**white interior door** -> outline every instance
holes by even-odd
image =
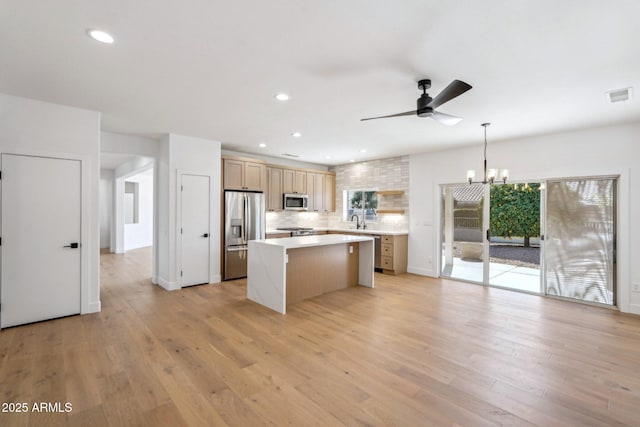
[[[198,284],[209,283],[210,253],[210,182],[208,176],[182,174],[181,185],[182,203],[181,201],[182,262],[181,275],[183,287]]]
[[[0,327],[7,327],[80,313],[80,265],[82,251],[80,246],[81,214],[81,161],[7,154],[2,154],[1,160],[2,168],[2,199],[1,294]]]

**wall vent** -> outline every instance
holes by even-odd
[[[627,88],[619,89],[606,92],[607,98],[610,103],[623,102],[629,100],[632,96],[632,92],[633,88],[629,87]]]

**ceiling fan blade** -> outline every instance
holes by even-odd
[[[415,109],[414,111],[410,111],[396,114],[383,116],[367,118],[360,119],[360,121],[372,120],[376,119],[387,118],[405,116],[414,115],[418,112]]]
[[[439,106],[447,102],[464,93],[472,88],[472,86],[464,82],[457,80],[455,80],[451,83],[430,102],[427,106],[435,109]]]
[[[432,118],[440,123],[448,126],[452,126],[462,121],[462,118],[434,111],[431,117]]]

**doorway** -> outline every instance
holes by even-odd
[[[180,192],[181,196],[180,207],[180,262],[181,268],[180,275],[182,287],[209,283],[210,271],[210,177],[203,175],[181,174]]]
[[[545,182],[498,184],[474,184],[442,185],[441,190],[442,246],[442,263],[441,276],[491,286],[606,305],[616,305],[616,177],[595,177],[589,178],[553,179]]]
[[[501,184],[463,184],[442,186],[442,276],[470,282],[534,293],[541,293],[541,250],[540,227],[542,223],[541,194],[544,187],[539,183],[527,183]]]
[[[81,243],[81,164],[79,160],[8,154],[1,155],[2,175],[2,250],[0,287],[2,310],[0,314],[0,327],[7,327],[76,314],[81,312],[81,259],[83,251]]]

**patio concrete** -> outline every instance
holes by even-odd
[[[531,292],[540,293],[540,270],[532,268],[514,266],[500,263],[490,262],[489,269],[490,285],[493,285],[516,290],[521,290]],[[483,263],[476,261],[467,261],[453,257],[453,265],[447,266],[446,264],[443,269],[442,276],[450,278],[472,281],[482,283],[483,279]]]

